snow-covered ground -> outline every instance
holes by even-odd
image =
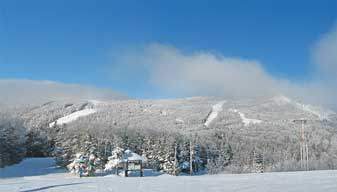
[[[322,171],[300,172],[288,172],[253,174],[235,174],[213,175],[191,176],[182,176],[176,177],[163,174],[151,174],[146,177],[130,177],[126,178],[111,175],[102,177],[80,178],[55,168],[53,158],[34,158],[25,160],[20,164],[0,169],[0,192],[23,192],[52,191],[56,192],[63,191],[72,192],[76,191],[85,192],[116,192],[138,192],[162,192],[166,191],[179,192],[187,192],[191,191],[196,192],[214,191],[223,192],[276,192],[282,191],[287,192],[333,192],[337,191],[337,171]]]
[[[91,114],[96,113],[96,110],[94,109],[82,109],[84,110],[77,111],[71,114],[61,118],[57,120],[56,121],[49,124],[49,127],[53,127],[55,124],[56,123],[57,125],[61,125],[69,123],[76,120],[81,117],[87,116]]]

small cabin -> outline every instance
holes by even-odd
[[[126,150],[123,155],[122,158],[123,167],[125,175],[125,177],[127,177],[129,176],[129,172],[131,171],[135,172],[135,171],[140,173],[140,177],[144,176],[143,175],[143,168],[146,163],[147,162],[145,158],[129,150]]]

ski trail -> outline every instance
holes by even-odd
[[[244,125],[245,126],[249,126],[251,124],[257,124],[262,123],[262,120],[256,119],[251,119],[246,117],[245,114],[241,112],[236,109],[229,109],[230,112],[233,112],[238,113]]]
[[[64,117],[60,118],[57,120],[49,124],[49,127],[53,127],[56,123],[56,125],[61,125],[69,123],[76,120],[81,117],[87,116],[91,114],[96,113],[96,110],[94,109],[82,109],[84,110],[77,111],[71,114]]]
[[[218,113],[222,111],[223,109],[223,105],[228,101],[223,100],[225,101],[222,101],[212,106],[212,111],[207,118],[206,122],[204,124],[207,128],[210,124],[210,123],[214,121],[218,115]]]

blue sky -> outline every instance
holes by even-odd
[[[202,52],[209,52],[226,57],[231,57],[250,60],[258,60],[266,72],[274,77],[299,82],[307,81],[313,78],[312,50],[316,42],[335,25],[337,17],[337,0],[316,1],[310,0],[281,0],[277,1],[263,0],[254,0],[240,1],[236,0],[218,1],[183,1],[179,0],[161,1],[112,1],[60,0],[56,1],[34,0],[5,0],[0,2],[0,78],[47,80],[88,85],[114,89],[135,97],[146,98],[156,98],[174,96],[179,96],[179,93],[161,87],[149,80],[148,73],[141,70],[136,72],[128,73],[130,66],[119,63],[115,58],[118,54],[128,55],[122,50],[136,50],[154,43],[173,47],[185,53]],[[117,71],[124,73],[115,78]]]

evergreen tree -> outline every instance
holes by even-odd
[[[108,159],[108,161],[106,165],[105,166],[105,171],[112,172],[110,171],[114,171],[115,174],[118,174],[118,167],[122,160],[123,152],[124,154],[124,149],[118,146],[117,146],[112,150],[110,158],[109,156]]]
[[[21,120],[16,117],[12,116],[8,114],[1,114],[0,112],[0,167],[4,167],[4,166],[20,162],[24,157],[26,152],[25,143],[26,138],[25,135],[25,129]]]

